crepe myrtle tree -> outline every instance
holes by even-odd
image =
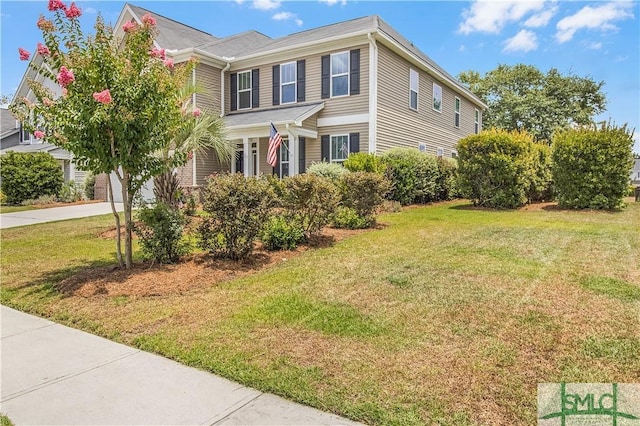
[[[71,152],[79,168],[96,174],[105,173],[110,177],[108,187],[117,230],[116,253],[120,267],[130,268],[132,264],[132,205],[134,197],[144,183],[151,178],[186,163],[188,152],[177,151],[167,158],[159,155],[172,141],[186,121],[196,120],[195,114],[181,103],[181,93],[194,66],[193,61],[174,68],[173,60],[165,57],[164,51],[154,48],[153,40],[157,33],[155,18],[148,14],[143,16],[141,24],[129,22],[124,25],[124,38],[115,37],[113,30],[98,15],[93,34],[83,32],[78,21],[81,11],[73,2],[68,6],[59,0],[49,0],[50,20],[41,15],[36,24],[43,34],[43,43],[37,43],[37,52],[43,59],[42,65],[36,66],[37,60],[30,63],[37,73],[59,84],[61,95],[55,93],[43,84],[31,79],[28,83],[36,99],[33,103],[25,98],[17,100],[10,109],[25,123],[28,130],[37,131],[42,139]],[[111,174],[115,175],[121,185],[124,208],[124,257],[120,234],[121,224],[119,216],[115,210]],[[21,60],[29,60],[31,53],[21,48],[19,53]]]

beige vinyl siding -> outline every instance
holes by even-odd
[[[207,149],[204,154],[196,155],[196,185],[202,185],[206,184],[206,177],[214,173],[230,172],[230,164],[221,164],[218,158],[211,149]]]
[[[474,132],[474,109],[478,108],[466,97],[439,81],[422,69],[417,69],[385,46],[379,44],[377,150],[379,154],[395,146],[418,148],[419,143],[427,144],[427,152],[435,155],[438,148],[444,148],[444,156],[449,157],[460,139]],[[410,68],[418,70],[419,76],[418,111],[409,108],[409,88]],[[432,106],[434,82],[442,88],[442,112],[435,111]],[[454,120],[456,95],[461,101],[460,128],[456,128]]]
[[[320,117],[328,117],[366,113],[368,112],[369,102],[368,96],[369,90],[369,45],[365,44],[328,52],[321,54],[291,58],[279,62],[262,65],[258,67],[239,69],[225,73],[225,111],[230,112],[230,74],[259,68],[259,100],[260,104],[258,108],[252,108],[252,111],[274,108],[272,104],[272,66],[305,59],[305,103],[324,101],[326,106],[320,113]],[[360,48],[360,94],[326,99],[321,99],[321,56]],[[291,103],[284,106],[293,106],[297,103]]]
[[[221,70],[212,66],[204,64],[199,64],[196,69],[196,81],[202,91],[196,94],[196,106],[200,108],[205,107],[211,109],[213,113],[218,114],[220,113],[220,101],[221,97],[220,90],[220,74]]]
[[[193,159],[187,161],[186,165],[176,168],[176,174],[181,187],[188,187],[193,186]]]

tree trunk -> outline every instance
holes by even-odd
[[[124,207],[125,231],[125,268],[130,269],[132,265],[132,233],[133,229],[132,214],[132,200],[133,196],[129,191],[131,177],[127,170],[122,170],[122,192]]]
[[[110,174],[107,174],[107,187],[112,211],[115,218],[116,228],[116,256],[120,267],[122,268],[124,265],[122,254],[121,243],[121,238],[120,229],[121,231],[120,218],[118,212],[116,211]]]
[[[161,202],[175,210],[179,209],[179,201],[176,196],[179,186],[179,181],[175,171],[169,170],[160,175],[154,177],[154,193],[157,204]]]

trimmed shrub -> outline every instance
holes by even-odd
[[[57,199],[58,198],[54,195],[42,195],[36,199],[30,199],[24,200],[19,204],[23,206],[42,205],[51,204],[56,203]]]
[[[317,175],[307,173],[283,179],[284,189],[281,204],[285,208],[287,218],[292,221],[304,231],[305,239],[320,233],[322,227],[331,222],[340,201],[340,195],[337,186],[328,179]]]
[[[553,189],[552,166],[551,148],[547,145],[542,143],[534,143],[532,146],[532,159],[533,169],[531,175],[531,181],[527,196],[529,202],[536,202],[549,201],[553,199]]]
[[[209,179],[206,187],[202,190],[203,208],[209,215],[199,227],[200,240],[198,245],[215,256],[238,260],[248,257],[252,253],[255,241],[262,230],[265,223],[269,216],[269,209],[273,200],[273,192],[266,179],[250,177],[246,178],[240,174],[218,174]]]
[[[5,204],[7,200],[6,196],[2,190],[0,190],[0,204],[4,205]]]
[[[349,172],[341,165],[336,163],[320,162],[318,163],[313,163],[307,168],[306,173],[309,174],[322,177],[327,178],[334,182],[338,180],[343,174]]]
[[[20,204],[23,200],[36,199],[43,195],[57,195],[64,182],[62,169],[56,160],[48,153],[18,153],[11,151],[0,157],[0,168],[1,188],[7,198],[7,202],[11,204]]]
[[[266,249],[271,251],[278,250],[294,250],[300,242],[304,240],[304,231],[295,223],[290,221],[285,217],[280,215],[270,217],[262,232],[261,239]]]
[[[83,181],[84,195],[87,200],[93,200],[95,197],[95,186],[96,178],[94,174],[90,172],[87,172]]]
[[[633,132],[627,130],[626,126],[618,127],[604,122],[600,128],[595,127],[563,131],[553,136],[553,178],[559,205],[566,208],[585,209],[614,209],[622,206],[629,182],[629,173],[633,164]]]
[[[416,149],[408,148],[393,148],[382,155],[381,160],[386,166],[386,174],[392,184],[392,189],[389,195],[390,199],[397,201],[404,205],[415,203],[427,203],[436,199],[436,181],[438,174],[438,168],[436,158],[428,154],[422,153]]]
[[[364,219],[371,225],[375,224],[375,211],[381,206],[385,199],[386,194],[390,191],[391,186],[389,182],[383,175],[372,172],[359,171],[345,174],[341,177],[340,186],[343,206],[354,210],[356,214],[360,216]]]
[[[159,263],[174,263],[179,261],[180,257],[189,253],[191,248],[187,241],[182,240],[186,219],[180,211],[172,209],[163,203],[158,203],[153,207],[149,207],[145,205],[138,209],[137,214],[139,224],[135,224],[135,231],[140,240],[140,246],[144,257]]]
[[[83,198],[83,191],[81,187],[78,187],[74,181],[70,181],[63,184],[58,194],[57,200],[65,203],[69,203],[82,200]]]
[[[372,219],[365,217],[359,214],[355,209],[343,206],[338,209],[336,215],[334,216],[333,223],[336,228],[349,229],[363,229],[367,228],[371,226],[375,223]]]
[[[457,160],[439,157],[437,158],[438,174],[436,178],[435,200],[440,201],[452,200],[459,197],[459,194],[457,180]]]
[[[526,203],[534,171],[532,151],[533,141],[531,136],[523,132],[510,132],[492,129],[461,139],[457,146],[459,158],[458,165],[459,184],[463,195],[471,199],[474,205],[493,208],[510,209],[519,207]]]
[[[343,164],[346,169],[352,172],[357,172],[361,171],[366,172],[371,172],[383,174],[386,168],[380,157],[379,157],[374,154],[358,152],[350,154]]]

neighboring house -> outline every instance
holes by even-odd
[[[183,186],[200,186],[211,173],[224,171],[241,172],[248,176],[274,173],[281,177],[303,173],[312,162],[327,161],[342,163],[351,152],[382,153],[393,147],[410,147],[440,156],[451,157],[456,155],[455,146],[462,137],[481,131],[484,103],[378,16],[369,16],[309,30],[274,39],[255,31],[219,38],[131,4],[126,4],[115,26],[116,35],[123,36],[122,25],[129,21],[141,22],[144,15],[149,12],[156,20],[159,34],[155,42],[179,63],[196,57],[199,61],[192,78],[204,91],[194,96],[194,105],[215,110],[224,118],[228,138],[237,151],[231,164],[221,164],[213,153],[195,157],[179,173]],[[266,162],[271,121],[284,138],[275,170]]]
[[[634,161],[633,167],[630,173],[630,180],[633,185],[640,185],[640,158],[635,158]]]

